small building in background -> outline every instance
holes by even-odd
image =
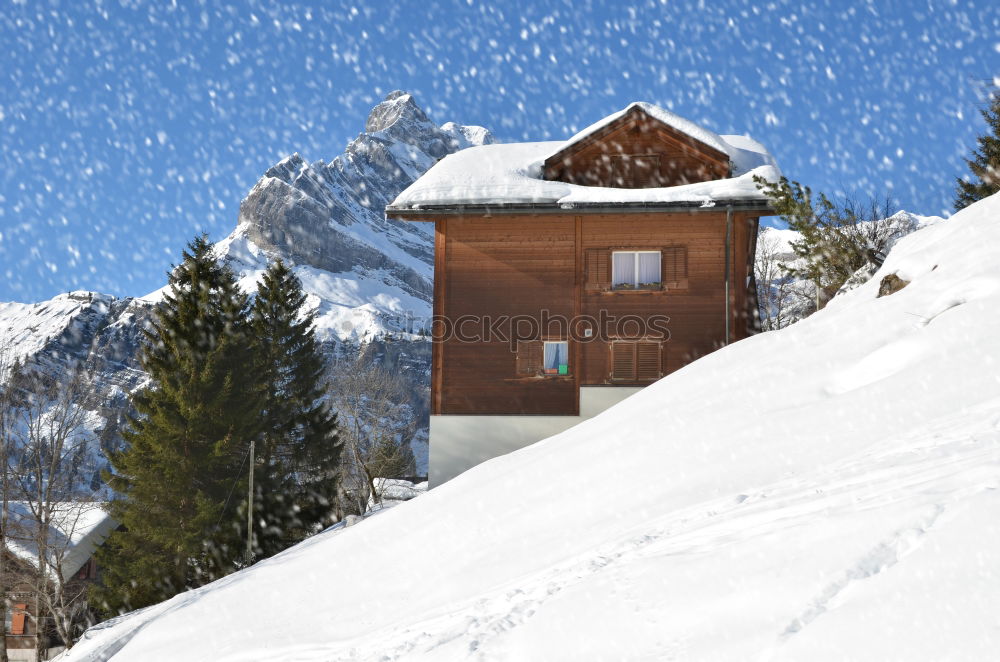
[[[745,136],[721,136],[652,104],[634,103],[564,141],[478,146],[447,156],[398,196],[385,212],[392,219],[435,223],[435,268],[429,476],[432,488],[481,462],[546,438],[597,414],[649,384],[712,351],[755,332],[758,320],[753,265],[759,219],[774,212],[753,181],[754,174],[775,181],[781,174],[765,147]]]
[[[4,631],[9,661],[14,662],[37,662],[36,652],[39,635],[46,653],[42,659],[49,659],[63,650],[62,643],[55,635],[48,617],[39,607],[38,589],[39,581],[38,527],[30,505],[22,502],[12,502],[8,504],[10,526],[5,536],[6,549],[0,550],[4,555],[4,586],[10,607],[6,615]],[[82,628],[89,625],[90,611],[87,602],[88,586],[98,579],[98,568],[93,554],[117,525],[104,509],[101,502],[58,502],[51,507],[52,523],[48,530],[47,557],[50,584],[56,581],[55,572],[59,574],[63,583],[65,604],[72,606],[73,616]]]

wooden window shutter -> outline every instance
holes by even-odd
[[[662,282],[669,288],[686,288],[688,276],[687,259],[687,251],[685,246],[671,246],[662,249]]]
[[[611,157],[611,162],[612,166],[611,171],[612,177],[609,186],[615,188],[633,188],[633,165],[631,159],[623,155],[616,155]]]
[[[613,342],[611,345],[611,354],[612,372],[611,377],[613,381],[636,381],[636,363],[635,359],[636,343],[624,342]]]
[[[18,603],[13,605],[14,609],[12,616],[11,635],[25,635],[25,625],[27,604],[23,603]]]
[[[633,160],[633,184],[634,188],[644,188],[655,187],[659,185],[660,177],[660,156],[652,154],[640,155],[631,157]]]
[[[611,284],[610,271],[611,250],[606,249],[587,249],[585,255],[585,289],[591,291],[604,290],[609,289]]]
[[[659,379],[661,375],[661,360],[660,344],[655,342],[640,342],[636,344],[636,375],[638,381],[650,381]]]
[[[518,341],[516,359],[516,371],[518,375],[527,376],[534,376],[540,374],[543,368],[543,343],[540,341]]]

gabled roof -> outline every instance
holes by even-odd
[[[593,209],[703,208],[723,205],[768,210],[767,200],[757,189],[752,176],[757,175],[776,182],[781,174],[773,157],[764,146],[749,137],[736,135],[719,135],[652,104],[636,103],[592,125],[565,141],[484,145],[468,148],[445,157],[399,195],[386,209],[387,214],[417,215],[454,212],[472,207],[488,207],[492,210],[543,209]],[[640,111],[713,150],[721,151],[732,164],[732,177],[671,187],[632,189],[586,186],[542,179],[544,162],[613,124],[628,113]]]
[[[54,505],[49,531],[50,549],[58,556],[51,561],[60,565],[65,581],[76,574],[91,557],[97,548],[117,525],[104,509],[104,502],[60,502]],[[37,568],[38,562],[38,550],[32,526],[38,526],[30,515],[29,504],[22,502],[8,502],[8,510],[12,525],[7,540],[7,547],[11,554]]]
[[[710,154],[719,159],[727,159],[728,155],[725,141],[719,135],[667,110],[646,102],[634,102],[622,110],[612,114],[587,127],[570,138],[555,152],[545,158],[545,162],[553,162],[575,151],[584,145],[613,132],[636,116],[644,116],[656,121],[687,138],[700,144]]]

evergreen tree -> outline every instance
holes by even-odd
[[[869,276],[881,264],[893,241],[915,229],[913,219],[906,214],[892,214],[891,199],[870,197],[864,204],[848,196],[835,203],[822,193],[814,195],[809,187],[783,177],[776,183],[754,176],[756,185],[789,228],[798,232],[801,238],[790,242],[790,247],[798,260],[791,266],[781,266],[789,277],[810,281],[817,287],[817,307],[822,307],[858,270],[869,269]]]
[[[94,597],[109,612],[141,607],[170,597],[183,590],[201,585],[236,569],[242,554],[243,525],[237,507],[226,504],[240,484],[245,492],[247,468],[243,467],[249,440],[259,435],[260,392],[253,377],[253,355],[247,324],[249,300],[239,289],[234,275],[214,259],[206,236],[191,241],[181,263],[169,276],[170,288],[145,332],[141,363],[151,382],[132,399],[136,414],[128,420],[125,449],[108,454],[113,471],[105,478],[120,497],[110,503],[110,513],[125,529],[113,533],[98,552],[103,577]]]
[[[284,263],[279,260],[272,264],[262,277],[251,313],[251,327],[255,345],[257,376],[263,387],[262,420],[263,434],[255,468],[255,522],[260,527],[255,532],[255,554],[271,556],[329,523],[336,499],[337,473],[341,448],[337,436],[337,420],[323,400],[326,388],[323,378],[325,363],[314,337],[312,314],[304,314],[305,297],[299,281]]]
[[[988,132],[977,139],[978,148],[973,151],[972,159],[965,159],[974,178],[971,182],[959,177],[957,181],[957,192],[955,202],[956,210],[960,210],[975,202],[1000,191],[1000,92],[994,92],[989,107],[982,109],[981,113],[987,124]]]

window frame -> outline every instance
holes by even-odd
[[[610,267],[610,289],[613,291],[657,291],[664,289],[663,276],[663,253],[661,249],[651,250],[642,249],[624,250],[620,250],[612,249],[610,257],[611,262]],[[639,254],[653,254],[657,255],[657,269],[659,277],[654,286],[648,287],[641,287],[638,281],[639,273]],[[634,256],[633,269],[633,283],[629,285],[622,283],[616,285],[614,271],[615,255],[631,254]],[[653,285],[654,283],[650,283],[647,285]]]
[[[573,376],[571,361],[571,346],[568,338],[543,338],[532,340],[518,341],[515,356],[515,372],[518,378],[564,378]],[[566,372],[561,374],[557,369],[548,371],[545,366],[545,351],[548,344],[565,344]]]

